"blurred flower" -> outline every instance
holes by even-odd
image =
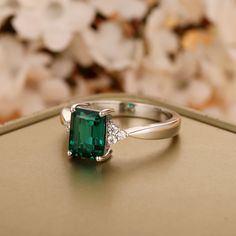
[[[206,13],[208,18],[214,23],[216,32],[218,33],[219,40],[222,42],[222,45],[225,49],[233,62],[236,63],[236,13],[235,15],[236,7],[236,2],[233,0],[222,1],[216,0],[206,0]]]
[[[213,105],[214,106],[210,106],[203,110],[204,112],[205,113],[215,118],[219,119],[223,119],[224,115],[224,113],[223,108],[222,110],[219,106]]]
[[[206,82],[201,80],[193,80],[189,85],[187,89],[187,95],[188,105],[193,108],[197,109],[201,109],[201,110],[206,107],[212,98],[213,94],[213,90],[211,86]]]
[[[94,15],[94,9],[87,3],[81,1],[59,0],[44,0],[38,1],[22,0],[18,0],[21,1],[21,9],[17,13],[15,18],[13,24],[20,36],[26,39],[31,40],[42,39],[46,47],[53,51],[60,51],[64,49],[68,46],[72,39],[74,33],[83,31],[92,22]]]
[[[167,27],[173,27],[176,23],[181,25],[188,24],[197,23],[204,15],[204,10],[205,12],[204,5],[204,1],[206,0],[190,0],[192,1],[186,0],[163,0],[165,1],[160,1],[160,8],[158,8],[162,11],[166,18],[164,22],[163,22],[166,26]]]
[[[26,50],[20,42],[14,37],[5,35],[0,37],[0,84],[1,82],[0,91],[0,96],[1,94],[0,103],[1,109],[0,113],[5,115],[15,111],[19,111],[22,107],[19,107],[19,100],[24,92],[26,86],[26,82],[31,70],[33,70],[37,68],[43,70],[45,65],[49,62],[49,58],[46,54],[30,52]],[[42,108],[40,105],[40,109]]]
[[[88,46],[89,52],[92,57],[99,65],[104,66],[108,70],[121,70],[130,67],[134,66],[140,61],[140,57],[142,57],[142,42],[138,39],[132,39],[125,37],[119,24],[111,22],[106,22],[101,25],[97,31],[93,30],[89,30],[84,33],[84,37],[86,42]]]
[[[7,18],[14,15],[15,14],[17,9],[18,9],[19,4],[17,0],[1,0],[0,5],[0,27],[2,26]]]
[[[18,111],[21,116],[28,115],[32,113],[40,111],[46,108],[46,105],[43,99],[39,93],[30,89],[25,89],[20,96],[18,101],[17,102],[17,109]]]
[[[168,55],[176,53],[178,46],[178,40],[176,35],[172,32],[163,26],[163,22],[165,21],[166,17],[165,12],[160,9],[155,9],[152,13],[148,19],[145,30],[145,35],[148,45],[148,53],[144,60],[145,66],[150,69],[171,70],[172,68],[172,62]]]
[[[89,52],[89,49],[87,43],[82,35],[76,34],[73,39],[70,45],[67,50],[67,53],[74,61],[83,66],[89,66],[93,63],[93,59]]]
[[[56,57],[52,62],[50,68],[52,77],[58,78],[62,80],[66,79],[66,78],[70,77],[73,72],[75,66],[74,62],[71,57],[66,55],[67,54],[61,54],[61,55]]]
[[[38,92],[47,104],[56,104],[61,102],[64,101],[70,97],[70,91],[68,87],[64,81],[63,80],[53,79],[47,79],[49,80],[44,80],[40,83],[39,84]]]
[[[99,76],[90,80],[87,80],[81,76],[77,76],[76,82],[75,93],[75,94],[79,94],[82,96],[87,96],[87,95],[96,93],[101,92],[109,92],[109,90],[111,86],[112,81],[111,80],[108,76],[104,75],[99,75]]]
[[[144,17],[145,13],[147,12],[147,8],[148,6],[146,2],[142,0],[90,0],[90,1],[97,9],[102,14],[107,17],[116,16],[119,18],[127,20],[134,19],[138,19]]]
[[[221,39],[225,42],[227,46],[231,46],[236,45],[236,13],[235,15],[236,9],[236,4],[235,0],[227,0],[223,1],[219,0],[205,0],[206,2],[206,11],[207,15],[212,22],[214,22]]]
[[[235,46],[236,38],[235,15],[236,3],[232,0],[132,0],[43,0],[39,1],[25,0],[0,0],[0,122],[37,111],[66,100],[72,96],[80,95],[84,96],[94,93],[120,91],[158,97],[176,103],[203,111],[218,117],[230,120],[236,120],[236,92],[236,53]]]

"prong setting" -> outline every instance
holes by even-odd
[[[76,103],[78,104],[73,104],[70,109],[71,112],[74,112],[77,107],[87,107],[91,104],[89,103]]]
[[[68,150],[67,153],[68,157],[71,157],[72,156],[72,152]]]
[[[71,112],[69,108],[65,108],[63,109],[62,110],[60,116],[61,123],[66,127],[66,128],[68,132],[70,128]]]
[[[104,109],[99,112],[99,116],[102,117],[106,116],[110,114],[116,110],[112,109],[108,108],[110,109]]]
[[[101,156],[97,156],[96,159],[97,162],[103,162],[111,158],[112,154],[112,150],[110,149],[109,148],[105,155]]]

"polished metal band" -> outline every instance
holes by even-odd
[[[147,119],[155,122],[150,124],[135,127],[131,127],[125,130],[129,136],[137,138],[146,139],[160,139],[169,138],[177,135],[180,127],[181,119],[179,115],[176,112],[154,105],[129,101],[127,102],[115,100],[99,100],[95,101],[86,101],[87,104],[92,107],[95,106],[104,109],[113,110],[112,115],[114,117],[123,117],[138,118]],[[66,117],[66,110],[64,114],[62,110],[62,117],[63,123],[69,122],[69,116]]]

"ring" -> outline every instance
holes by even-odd
[[[175,112],[165,108],[145,103],[134,102],[130,101],[126,102],[123,101],[99,100],[97,101],[90,101],[82,103],[78,103],[73,105],[69,108],[62,109],[60,117],[61,118],[61,122],[66,128],[69,133],[68,151],[67,153],[69,157],[87,159],[91,159],[100,162],[108,160],[111,156],[112,151],[110,146],[130,136],[131,137],[143,139],[161,139],[174,137],[178,134],[180,127],[181,119],[179,115]],[[113,117],[119,117],[140,118],[153,121],[153,123],[146,125],[131,127],[123,129],[113,122]]]

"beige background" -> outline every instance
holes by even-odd
[[[113,159],[101,165],[89,165],[85,163],[71,162],[66,157],[66,132],[59,122],[59,117],[53,117],[48,119],[4,135],[0,136],[0,185],[0,235],[127,235],[236,235],[236,137],[234,133],[183,117],[182,128],[179,138],[173,140],[145,141],[130,138],[121,142],[114,146]]]

